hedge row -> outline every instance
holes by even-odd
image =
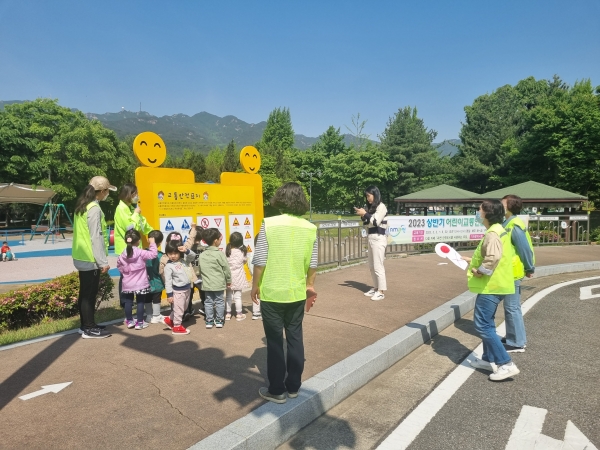
[[[0,295],[0,331],[22,328],[37,324],[43,321],[72,317],[78,314],[77,300],[79,289],[79,282],[78,271],[67,275],[58,277],[49,281],[35,285],[29,286]],[[96,310],[102,301],[107,301],[113,297],[112,291],[115,284],[111,277],[106,273],[100,276],[100,285],[96,302]]]

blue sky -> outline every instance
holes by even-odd
[[[158,116],[180,113],[191,115],[203,111],[221,116],[234,115],[249,123],[263,122],[274,107],[290,107],[295,132],[316,137],[332,125],[344,129],[356,112],[368,121],[365,130],[373,139],[384,130],[388,120],[401,106],[416,106],[427,127],[438,130],[437,141],[458,137],[465,106],[471,104],[476,97],[529,76],[551,78],[555,73],[570,84],[589,77],[594,85],[600,84],[600,1],[578,1],[359,1],[192,1],[52,1],[0,0],[0,100],[22,100],[43,97],[58,98],[61,105],[97,113],[138,110],[141,101],[143,110]]]

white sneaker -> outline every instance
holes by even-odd
[[[520,371],[514,362],[510,362],[512,363],[505,364],[497,368],[493,373],[489,375],[489,379],[493,381],[500,381],[514,376],[520,373]]]
[[[161,314],[157,315],[159,316],[152,316],[150,323],[154,324],[163,323],[164,323],[164,316]]]
[[[368,297],[372,297],[377,291],[377,290],[373,288],[372,287],[369,291],[364,293],[364,295]]]
[[[471,360],[469,360],[470,365],[474,368],[493,372],[493,368],[491,363],[489,362],[476,357],[475,357]]]
[[[383,300],[385,297],[383,293],[381,292],[376,292],[371,298],[371,300],[376,301]]]

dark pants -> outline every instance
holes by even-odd
[[[138,322],[144,322],[144,314],[145,312],[144,305],[147,301],[150,302],[152,298],[151,295],[153,294],[143,294],[125,293],[121,293],[124,300],[125,315],[127,320],[129,321],[133,320],[132,312],[134,299],[134,295],[136,297],[137,305],[137,313],[136,318]]]
[[[80,315],[81,327],[84,328],[91,328],[95,326],[94,318],[95,308],[95,304],[99,288],[100,270],[93,270],[89,271],[79,271],[79,279],[80,283],[78,301],[78,307]]]
[[[192,307],[192,302],[195,290],[197,289],[199,293],[200,299],[200,303],[199,308],[204,312],[205,293],[199,286],[201,285],[192,284],[190,299],[187,312],[191,313]]]
[[[304,367],[304,352],[302,326],[305,305],[305,301],[289,303],[276,303],[261,300],[261,311],[267,343],[267,373],[269,381],[269,392],[274,395],[280,395],[286,392],[298,392],[301,385],[301,377]],[[284,328],[287,342],[287,365],[284,352],[283,341],[283,332]]]

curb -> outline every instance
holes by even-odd
[[[354,392],[433,337],[474,308],[476,294],[467,291],[456,297],[354,354],[326,369],[304,382],[297,398],[280,405],[269,402],[190,447],[190,450],[211,450],[215,448],[236,450],[273,449],[290,439],[296,433]],[[596,270],[600,270],[600,261],[553,265],[536,268],[536,278],[559,274]]]

